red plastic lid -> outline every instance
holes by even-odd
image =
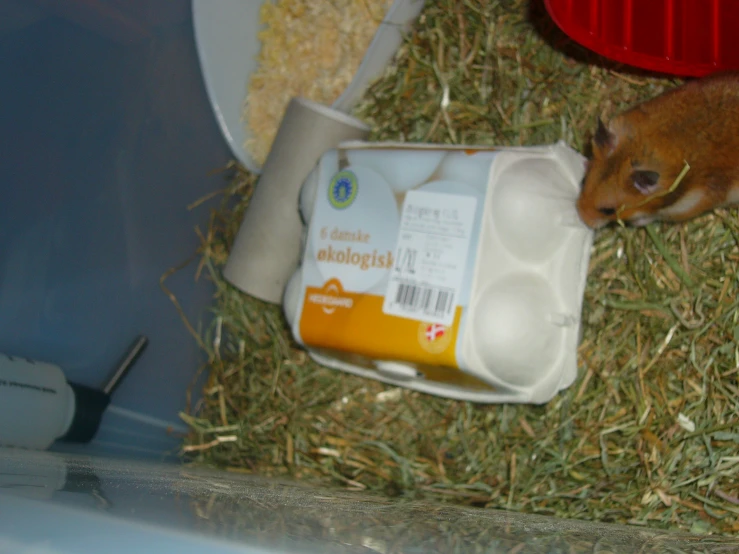
[[[739,68],[739,0],[544,0],[546,8],[553,20],[570,38],[599,54],[618,62],[654,71],[684,76],[701,76],[714,72]]]

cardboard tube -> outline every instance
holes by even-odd
[[[250,295],[271,303],[280,304],[286,284],[296,269],[300,255],[300,240],[303,227],[299,212],[299,195],[302,184],[323,153],[348,140],[366,140],[371,129],[360,120],[304,98],[293,98],[288,105],[230,253],[223,276],[235,286]]]

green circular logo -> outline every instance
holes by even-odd
[[[329,186],[328,192],[329,200],[332,206],[337,209],[344,209],[351,205],[357,196],[358,190],[358,184],[357,179],[354,173],[347,170],[343,170],[336,174],[333,178]]]

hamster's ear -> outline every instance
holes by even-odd
[[[645,195],[649,195],[657,191],[660,175],[657,171],[643,170],[634,170],[631,175],[635,188]]]
[[[608,129],[599,116],[598,118],[598,122],[596,131],[593,140],[594,145],[599,152],[606,152],[612,150],[615,146],[616,142],[616,138],[613,132]]]

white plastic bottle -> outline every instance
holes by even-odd
[[[148,339],[141,334],[135,341],[100,389],[72,382],[68,382],[61,368],[53,364],[0,354],[0,446],[45,450],[57,440],[65,442],[88,443],[95,437],[113,392],[148,344]]]
[[[75,414],[75,395],[62,370],[56,365],[0,354],[0,445],[45,450],[57,439],[65,435],[70,428]]]

